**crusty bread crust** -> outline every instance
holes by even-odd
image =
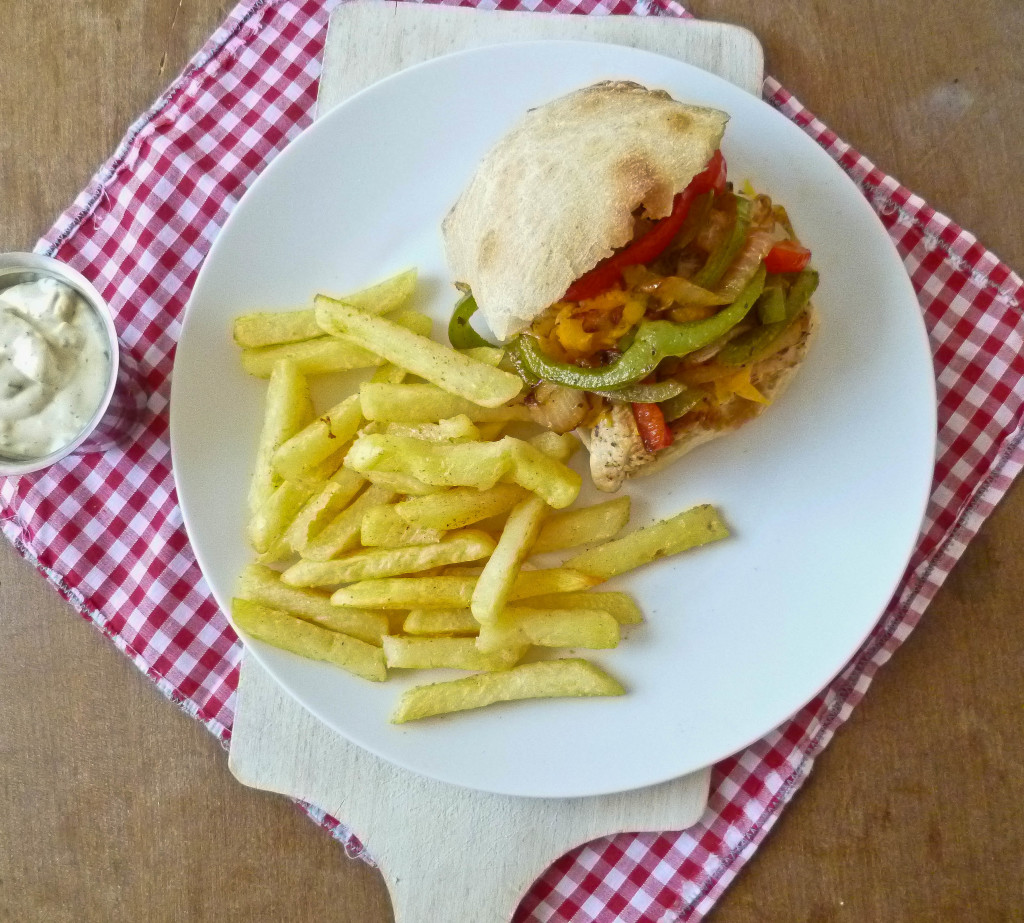
[[[608,81],[576,91],[531,111],[484,157],[470,183],[443,222],[442,230],[453,280],[471,288],[482,313],[495,335],[504,340],[524,329],[561,296],[575,280],[632,238],[634,211],[641,205],[653,219],[669,214],[674,196],[688,185],[718,148],[729,116],[721,111],[679,103],[666,93],[633,83]]]

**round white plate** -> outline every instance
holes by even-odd
[[[771,107],[720,79],[674,60],[628,48],[594,43],[540,42],[483,48],[431,61],[369,87],[318,121],[274,161],[239,203],[211,250],[192,294],[177,353],[171,407],[173,463],[185,523],[198,560],[220,605],[227,611],[236,574],[253,557],[243,539],[247,485],[260,425],[265,384],[245,376],[230,336],[231,319],[241,311],[306,306],[317,291],[343,294],[415,264],[423,279],[416,307],[433,315],[440,336],[456,298],[447,273],[438,226],[488,148],[530,108],[594,81],[622,77],[665,89],[678,99],[720,107],[732,115],[723,145],[733,181],[748,179],[786,206],[820,273],[821,333],[799,377],[778,404],[738,433],[697,450],[666,472],[630,483],[635,526],[708,501],[721,507],[734,533],[727,541],[629,573],[604,586],[634,593],[647,617],[615,650],[589,654],[629,688],[622,698],[515,703],[397,727],[387,719],[401,691],[425,677],[400,671],[380,685],[248,640],[251,652],[275,679],[326,724],[387,760],[437,779],[495,793],[556,797],[608,793],[661,782],[712,763],[761,737],[801,707],[840,670],[871,629],[898,583],[919,528],[932,475],[935,425],[934,377],[923,324],[911,284],[888,236],[857,188],[819,147]]]

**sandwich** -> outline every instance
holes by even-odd
[[[599,489],[614,492],[628,476],[654,471],[695,447],[734,430],[763,412],[784,390],[804,360],[817,323],[810,299],[818,283],[808,250],[799,241],[783,207],[746,184],[739,190],[730,182],[720,146],[728,119],[724,111],[677,102],[668,93],[617,80],[588,86],[530,111],[485,157],[442,225],[450,271],[463,294],[448,329],[454,347],[486,343],[468,322],[477,308],[505,348],[506,359],[525,381],[525,401],[536,421],[557,432],[577,431],[589,449],[592,478]]]

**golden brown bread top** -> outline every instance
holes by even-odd
[[[721,111],[679,103],[661,90],[652,90],[632,82],[612,81],[591,85],[530,111],[483,159],[471,181],[442,224],[449,265],[455,281],[470,286],[491,329],[502,341],[526,328],[541,312],[560,299],[573,281],[631,239],[634,211],[642,205],[650,218],[664,217],[670,212],[673,198],[702,170],[719,146],[728,116]]]

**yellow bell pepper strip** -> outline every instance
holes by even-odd
[[[467,293],[456,305],[449,322],[448,331],[449,341],[454,349],[467,349],[477,347],[490,347],[494,346],[481,336],[471,325],[470,320],[479,308],[472,293]]]
[[[748,199],[735,195],[736,215],[732,230],[727,238],[710,254],[706,263],[694,276],[692,280],[695,284],[706,289],[713,289],[722,278],[743,247],[751,223],[752,205]]]
[[[760,327],[739,336],[726,345],[716,356],[716,362],[726,366],[739,366],[758,359],[788,327],[804,309],[818,285],[818,273],[814,270],[805,270],[794,280],[786,299],[785,317],[782,321]]]
[[[640,381],[652,372],[664,358],[683,356],[709,345],[740,322],[752,308],[764,287],[765,273],[762,265],[734,303],[709,319],[682,324],[659,320],[642,322],[632,343],[618,359],[602,367],[588,368],[552,360],[541,351],[535,338],[523,334],[517,340],[517,350],[532,373],[540,378],[581,390],[617,390]]]

